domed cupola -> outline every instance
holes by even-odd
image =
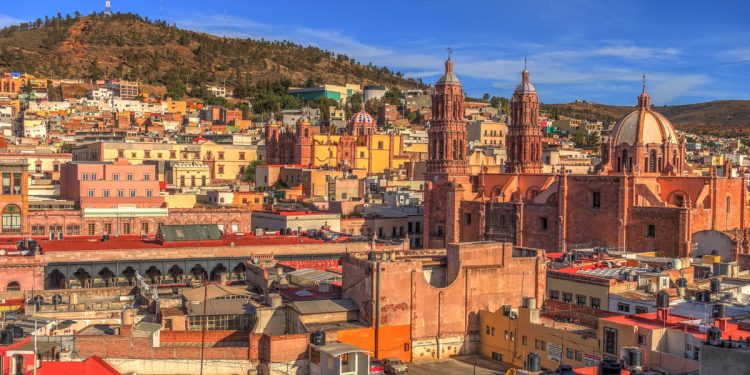
[[[349,125],[350,130],[352,135],[370,135],[375,133],[377,128],[377,124],[374,117],[364,110],[364,104],[362,110],[356,113],[350,118]]]
[[[682,174],[685,167],[684,146],[670,121],[664,116],[652,109],[650,105],[650,98],[646,91],[645,81],[642,92],[638,97],[638,104],[635,110],[622,117],[613,127],[610,135],[609,142],[602,144],[602,162],[599,167],[600,172],[611,173],[642,173],[665,174]]]

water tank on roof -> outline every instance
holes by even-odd
[[[321,330],[317,330],[311,334],[311,342],[313,345],[320,346],[324,346],[326,343],[326,337],[325,333]]]
[[[541,371],[541,360],[539,354],[533,352],[528,354],[527,359],[527,368],[529,372],[537,372]]]
[[[717,341],[721,339],[722,331],[718,327],[712,326],[706,331],[707,342],[711,343]]]
[[[727,306],[722,303],[718,303],[714,305],[713,306],[712,312],[713,318],[720,319],[726,318],[727,310]]]
[[[710,292],[713,294],[717,294],[721,292],[721,282],[720,280],[715,278],[710,280]]]
[[[642,366],[641,353],[640,349],[636,347],[631,347],[633,348],[628,348],[627,352],[628,364],[631,368],[639,368]]]
[[[676,258],[673,262],[673,268],[677,270],[681,270],[683,267],[683,262],[680,258]]]
[[[605,358],[600,364],[600,375],[621,375],[622,366],[616,359],[612,358]]]
[[[274,308],[279,307],[281,306],[282,302],[282,296],[276,293],[272,293],[268,295],[269,303],[269,305]]]
[[[677,287],[686,288],[688,283],[686,278],[685,277],[681,277],[677,279],[676,282]]]
[[[660,308],[667,308],[670,306],[669,299],[669,295],[667,291],[665,290],[660,290],[657,294],[656,303],[657,301],[657,307]]]

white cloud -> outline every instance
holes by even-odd
[[[26,21],[7,15],[1,14],[0,15],[0,28],[21,23]]]
[[[648,71],[678,62],[683,53],[679,48],[638,45],[629,41],[611,40],[577,48],[546,46],[538,43],[524,42],[497,44],[493,41],[470,41],[454,44],[456,68],[458,76],[487,81],[485,88],[474,85],[469,90],[498,92],[507,94],[516,86],[523,68],[523,55],[530,50],[528,65],[535,84],[559,95],[573,91],[579,96],[586,94],[598,97],[631,91],[634,96],[639,93],[641,74],[638,68]],[[405,72],[406,76],[432,81],[441,73],[445,57],[444,46],[438,46],[436,41],[415,37],[405,40],[396,40],[388,47],[366,43],[342,31],[285,25],[272,25],[238,17],[211,15],[176,22],[179,26],[221,35],[291,41],[304,45],[312,45],[349,56],[364,64],[371,63]],[[683,96],[688,96],[712,80],[703,74],[672,74],[649,74],[649,91],[657,103],[668,103]],[[733,51],[732,53],[750,53],[750,49]]]

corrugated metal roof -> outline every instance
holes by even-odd
[[[222,238],[222,234],[217,224],[174,225],[168,225],[160,224],[158,230],[157,239],[163,242],[172,241],[185,241],[208,240],[219,240]]]
[[[253,314],[256,312],[256,308],[250,301],[239,299],[219,299],[217,300],[211,300],[207,301],[205,309],[205,315],[238,315]],[[203,302],[198,303],[190,304],[188,306],[188,316],[204,316],[204,309]]]
[[[349,299],[333,299],[329,300],[296,301],[291,303],[292,308],[303,315],[312,314],[318,314],[338,312],[358,311],[358,308],[355,302]]]
[[[209,300],[230,296],[249,296],[252,294],[244,287],[240,287],[212,284],[206,285],[208,286],[189,289],[184,289],[182,292],[184,298],[190,301],[201,301],[205,298]],[[204,291],[205,287],[209,290]]]
[[[335,273],[313,269],[301,269],[286,274],[289,276],[291,281],[301,285],[312,283],[317,283],[321,281],[339,280],[341,279],[341,275]]]
[[[318,347],[318,350],[327,354],[333,357],[338,357],[342,355],[347,353],[366,352],[365,350],[353,345],[337,342],[333,342],[327,344],[323,346]]]

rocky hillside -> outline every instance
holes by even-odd
[[[695,104],[667,106],[657,106],[653,108],[667,117],[677,128],[692,132],[706,134],[713,134],[723,136],[748,136],[750,132],[750,100],[722,100]],[[552,116],[565,116],[583,119],[600,120],[608,124],[612,123],[622,116],[633,110],[633,107],[625,106],[615,106],[586,102],[576,102],[565,104],[553,104],[543,105],[542,109],[547,111]]]
[[[232,87],[250,86],[260,81],[283,81],[289,84],[362,82],[399,86],[403,88],[420,86],[421,82],[405,79],[401,73],[393,72],[386,68],[358,62],[342,54],[336,54],[310,46],[306,47],[291,42],[228,38],[180,29],[160,21],[152,21],[133,14],[117,14],[107,17],[100,13],[87,16],[55,17],[3,28],[0,32],[0,70],[18,71],[52,77],[87,78],[97,79],[124,78],[152,84],[166,84],[177,81],[193,86],[205,84],[223,84]]]

